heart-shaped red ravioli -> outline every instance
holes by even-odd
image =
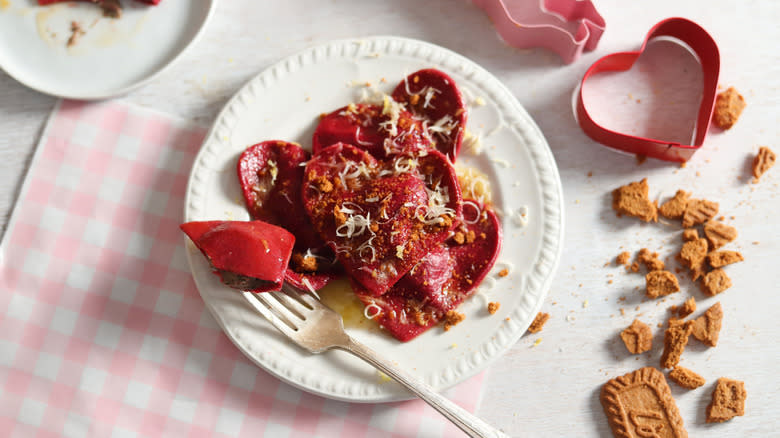
[[[246,205],[252,218],[261,220],[281,226],[295,235],[296,242],[287,279],[293,286],[303,289],[319,289],[339,275],[334,265],[332,253],[313,229],[305,212],[301,196],[301,189],[304,169],[302,165],[309,159],[309,154],[296,144],[282,141],[266,141],[249,147],[240,156],[238,164],[238,175]]]
[[[400,82],[392,93],[393,100],[402,104],[416,116],[424,121],[424,127],[434,141],[436,149],[443,153],[454,162],[459,152],[463,138],[467,119],[467,110],[461,93],[454,80],[445,73],[436,69],[423,69],[409,75]]]
[[[368,152],[376,158],[383,159],[411,149],[426,147],[431,143],[423,134],[421,121],[414,118],[412,114],[401,107],[387,97],[386,105],[381,106],[369,104],[351,104],[332,112],[323,117],[317,127],[313,136],[313,153],[317,153],[327,147],[340,142],[353,145]]]
[[[492,267],[500,251],[502,234],[499,222],[494,213],[473,201],[465,201],[463,223],[454,229],[454,236],[432,250],[405,276],[385,294],[380,297],[373,296],[359,285],[353,283],[354,292],[368,308],[367,312],[394,337],[402,341],[411,340],[445,318],[447,313],[453,310],[471,295]]]
[[[349,275],[356,280],[372,295],[382,295],[430,251],[444,241],[461,211],[461,196],[454,170],[445,157],[436,151],[423,151],[418,155],[398,155],[387,161],[379,161],[366,152],[350,145],[338,143],[323,150],[308,163],[305,171],[303,196],[304,204],[314,227],[333,250]]]
[[[241,222],[237,221],[199,221],[184,223],[180,227],[206,257],[224,284],[234,288],[256,292],[262,292],[280,289],[295,240],[294,236],[282,228],[260,221]]]

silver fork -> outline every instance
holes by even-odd
[[[347,351],[359,357],[403,385],[442,414],[471,437],[486,437],[509,438],[504,433],[494,428],[446,398],[435,392],[433,388],[388,361],[366,346],[354,340],[345,332],[341,316],[314,297],[285,284],[282,292],[267,292],[258,294],[243,292],[244,296],[255,309],[267,319],[280,331],[301,347],[312,353],[320,353],[333,348]]]

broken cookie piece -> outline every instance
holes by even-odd
[[[679,255],[680,261],[694,273],[694,281],[703,273],[703,266],[708,250],[708,243],[706,239],[701,238],[696,240],[687,242],[683,245]]]
[[[704,233],[709,244],[709,248],[712,250],[716,250],[726,244],[736,239],[738,233],[735,228],[718,221],[713,220],[709,220],[703,225]]]
[[[637,255],[637,259],[640,263],[644,264],[648,271],[652,271],[663,270],[665,266],[663,261],[658,258],[658,253],[652,252],[652,253],[646,248],[642,248]]]
[[[691,297],[685,301],[682,305],[677,308],[677,313],[680,318],[684,318],[696,311],[696,302],[694,297]]]
[[[630,326],[623,330],[620,335],[628,351],[632,354],[639,354],[650,350],[652,346],[652,332],[650,327],[637,319],[635,319]]]
[[[650,298],[655,298],[677,292],[680,290],[679,284],[677,278],[672,272],[666,271],[652,271],[645,276],[646,280],[646,295]]]
[[[776,156],[774,152],[765,146],[761,146],[756,156],[753,161],[752,168],[752,173],[754,177],[753,182],[758,182],[761,176],[775,164]]]
[[[688,202],[683,216],[682,225],[685,229],[686,228],[701,224],[712,218],[718,213],[719,207],[719,203],[701,199],[693,199]]]
[[[744,387],[744,382],[720,377],[712,394],[712,399],[706,410],[707,415],[706,422],[710,423],[717,422],[723,422],[731,419],[736,416],[743,416],[745,412],[746,391]]]
[[[723,270],[718,268],[704,275],[701,285],[701,290],[709,296],[717,295],[732,286],[731,280]]]
[[[662,368],[674,368],[679,362],[682,354],[688,342],[689,335],[692,333],[693,325],[691,322],[682,322],[675,320],[670,320],[670,326],[665,330],[664,337],[664,349],[661,357],[660,364]]]
[[[532,333],[536,333],[540,332],[550,317],[549,313],[539,312],[534,319],[528,329],[528,332]]]
[[[692,331],[691,333],[694,338],[707,345],[713,347],[717,345],[723,317],[722,305],[718,302],[712,306],[703,314],[692,321]]]
[[[616,257],[615,262],[618,265],[627,265],[629,261],[630,257],[630,253],[627,251],[625,251],[621,253]]]
[[[699,238],[698,231],[694,228],[688,228],[683,231],[682,237],[685,242],[696,240]]]
[[[724,250],[725,251],[721,251],[711,252],[707,255],[707,260],[710,266],[714,268],[719,268],[731,264],[743,261],[745,259],[740,252]]]
[[[636,217],[646,222],[653,221],[657,221],[657,204],[650,201],[648,197],[649,189],[646,178],[638,182],[633,182],[618,188],[613,191],[613,208],[619,215],[623,214]]]
[[[670,199],[665,202],[658,208],[661,215],[669,219],[678,219],[682,218],[689,201],[690,193],[686,192],[682,190],[678,190],[672,199]]]
[[[692,389],[698,388],[706,383],[706,380],[698,374],[686,368],[678,366],[669,372],[669,378],[683,388]]]
[[[746,106],[745,100],[734,87],[729,87],[726,91],[722,92],[717,95],[713,113],[713,123],[722,129],[727,130],[731,128],[736,122]]]

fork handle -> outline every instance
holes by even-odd
[[[485,438],[489,437],[500,438],[510,438],[506,434],[493,427],[438,393],[431,387],[393,364],[366,346],[350,338],[348,342],[339,347],[359,357],[372,365],[407,388],[447,418],[472,438]]]

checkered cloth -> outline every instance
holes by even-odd
[[[371,405],[336,402],[305,393],[279,381],[251,363],[230,342],[205,308],[190,275],[179,225],[189,170],[206,131],[152,111],[113,102],[90,104],[64,101],[55,109],[42,138],[0,248],[0,429],[3,437],[145,437],[162,436],[333,437],[458,437],[458,430],[421,401]],[[449,391],[447,396],[473,412],[480,398],[482,374]]]

